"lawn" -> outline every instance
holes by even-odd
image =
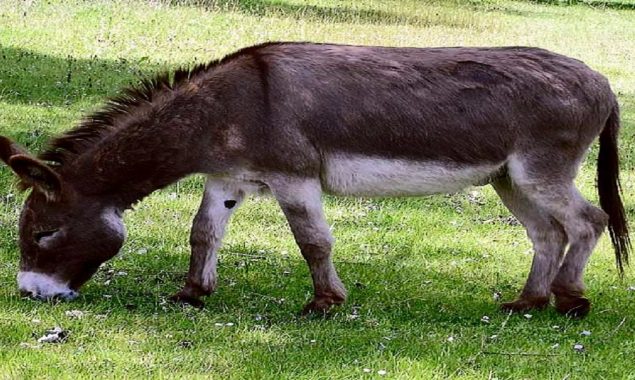
[[[0,378],[266,378],[310,379],[359,378],[444,379],[635,378],[635,270],[629,268],[623,280],[619,279],[608,237],[603,238],[591,259],[586,277],[593,310],[585,320],[569,320],[551,309],[526,316],[500,313],[498,298],[514,299],[524,282],[532,259],[529,240],[489,187],[469,189],[459,194],[405,199],[325,198],[326,213],[337,240],[333,257],[350,294],[347,303],[326,317],[300,317],[298,312],[312,294],[310,276],[278,206],[269,198],[251,198],[234,216],[220,256],[220,286],[202,310],[171,304],[165,299],[183,284],[189,257],[188,232],[202,192],[203,177],[191,177],[152,195],[125,216],[129,237],[119,256],[103,266],[76,302],[42,303],[18,297],[15,279],[18,264],[17,221],[24,195],[16,189],[10,171],[0,166]],[[379,0],[275,0],[0,1],[0,135],[8,135],[35,152],[52,136],[72,127],[89,111],[98,109],[106,97],[152,73],[222,57],[238,48],[269,40],[297,40],[395,46],[482,46],[525,45],[538,46],[581,59],[609,78],[622,106],[621,148],[624,201],[631,221],[635,220],[635,1]],[[578,176],[583,193],[595,203],[595,145]],[[66,342],[58,344],[38,344],[37,338],[56,325],[69,332]]]

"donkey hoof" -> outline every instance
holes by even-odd
[[[199,309],[201,309],[205,306],[204,302],[197,298],[187,294],[180,292],[170,296],[169,300],[175,303],[189,305]]]
[[[584,318],[590,311],[591,307],[591,303],[587,298],[583,297],[557,297],[555,307],[558,312],[567,316],[571,318],[577,318],[575,319]]]
[[[549,303],[549,298],[521,298],[514,301],[501,304],[501,310],[507,312],[518,313],[534,309],[540,310],[546,308]]]
[[[309,303],[304,307],[301,314],[303,315],[314,314],[320,314],[324,315],[334,306],[341,305],[345,300],[328,296],[322,297],[316,297]]]

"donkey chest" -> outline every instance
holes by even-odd
[[[342,195],[377,196],[410,196],[457,192],[468,186],[487,184],[498,172],[505,163],[462,165],[438,161],[429,161],[423,162],[373,157],[342,155],[336,155],[327,156],[322,167],[321,179],[324,190],[331,194]]]

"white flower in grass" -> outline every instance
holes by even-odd
[[[83,318],[84,314],[84,312],[79,310],[73,310],[69,311],[66,311],[65,314],[67,317],[72,318],[79,319]]]

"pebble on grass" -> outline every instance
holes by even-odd
[[[38,339],[38,343],[64,343],[68,336],[68,332],[64,330],[61,327],[57,326],[52,329],[46,331],[44,335]]]

